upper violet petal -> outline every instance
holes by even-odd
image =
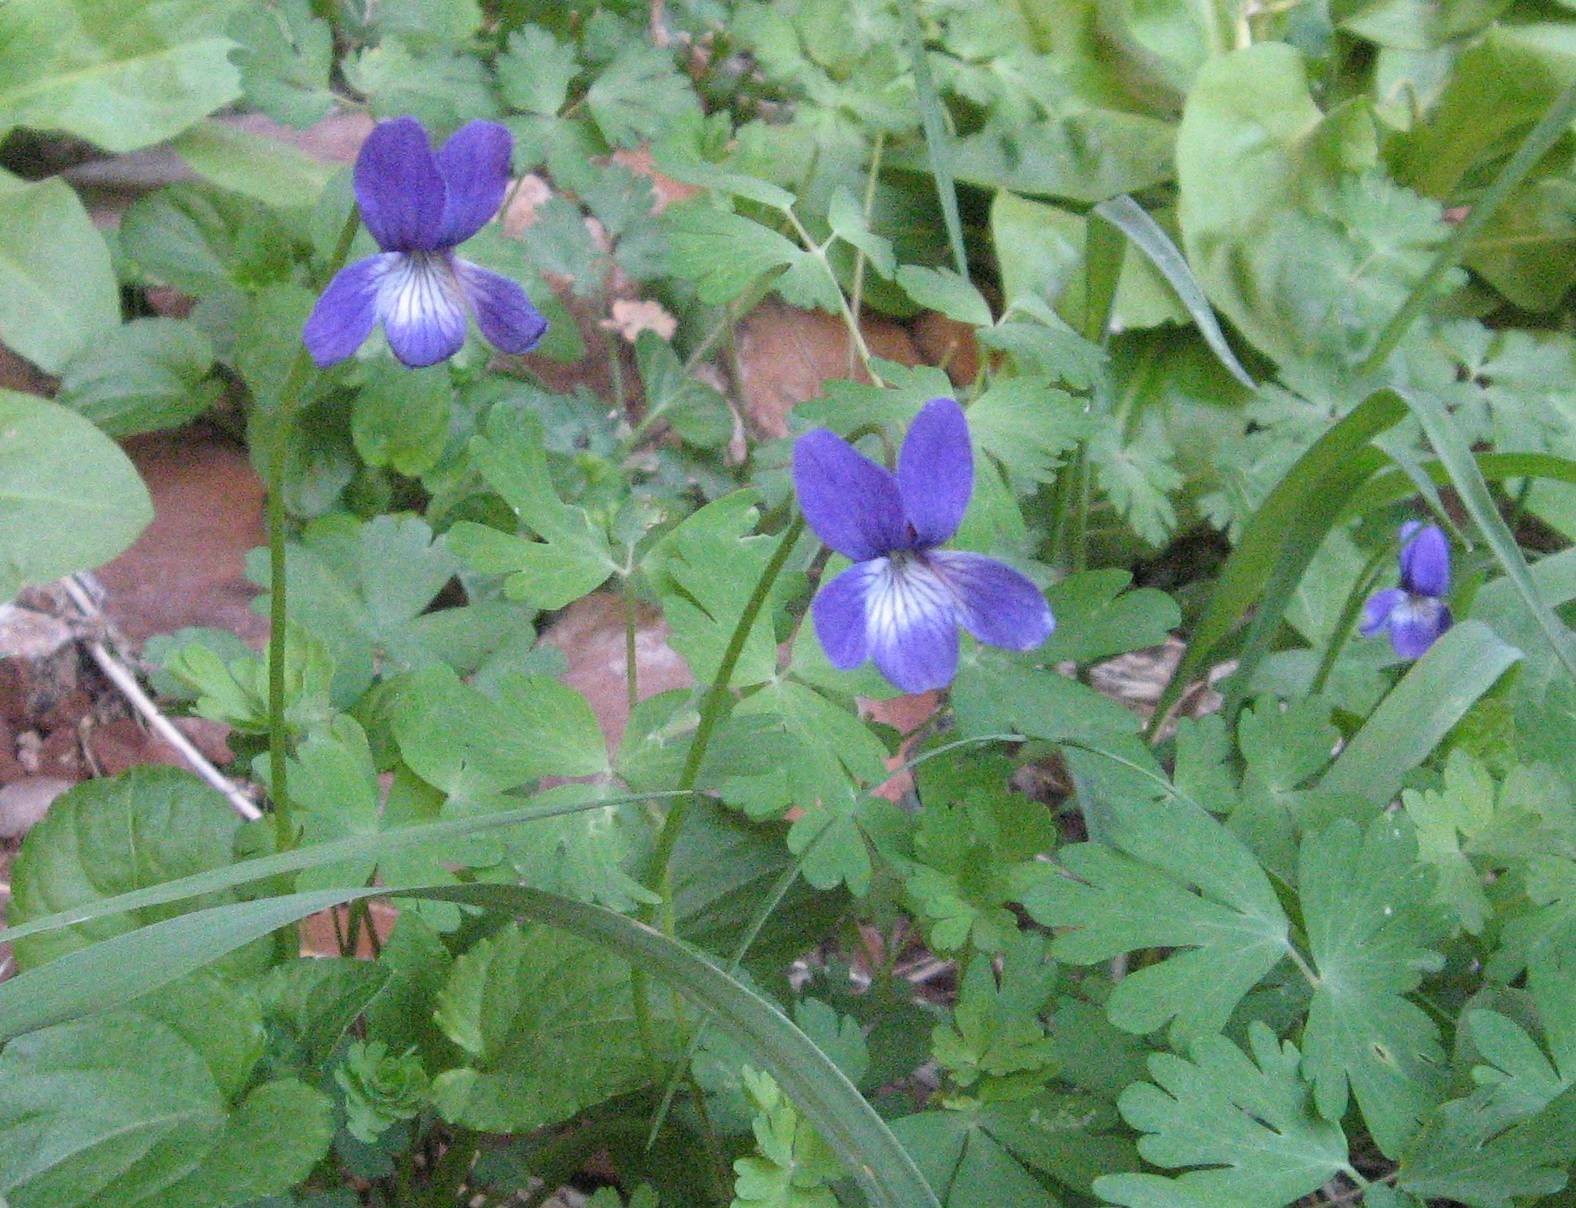
[[[379,317],[379,296],[383,281],[404,257],[399,253],[380,253],[352,263],[336,274],[317,302],[303,329],[303,341],[318,367],[326,367],[351,357],[371,333]]]
[[[938,545],[950,539],[960,526],[973,490],[974,464],[968,428],[963,410],[954,399],[942,397],[929,401],[912,422],[899,453],[897,476],[907,521],[914,527],[920,546]]]
[[[874,579],[884,569],[884,558],[853,564],[822,587],[812,601],[812,614],[817,636],[831,664],[841,670],[852,670],[867,658],[867,614],[866,599]]]
[[[896,560],[882,560],[880,572],[872,577],[866,597],[866,638],[870,656],[886,678],[895,686],[908,694],[946,687],[955,676],[958,659],[957,610],[952,590],[931,568],[915,558],[900,563]]]
[[[1380,590],[1368,597],[1363,606],[1363,615],[1359,627],[1360,632],[1366,636],[1372,636],[1385,627],[1395,609],[1406,601],[1406,593],[1398,588]]]
[[[547,320],[532,304],[519,283],[457,257],[453,262],[456,274],[465,291],[483,336],[500,351],[516,355],[528,352],[538,343],[547,330]]]
[[[415,117],[406,116],[379,123],[365,141],[354,163],[354,187],[363,222],[384,251],[415,251],[436,249],[445,209],[446,190],[423,126]]]
[[[1049,637],[1054,628],[1054,618],[1045,597],[1031,579],[1006,564],[979,554],[960,551],[941,551],[925,555],[934,570],[952,590],[956,598],[958,622],[980,642],[1021,652],[1036,648]]]
[[[380,293],[379,306],[389,344],[396,357],[408,367],[424,367],[450,358],[463,346],[467,332],[466,296],[447,257],[442,254],[419,253],[400,257],[397,267],[385,277]]]
[[[508,129],[497,122],[474,120],[463,126],[448,139],[436,154],[436,166],[445,186],[446,200],[435,246],[453,247],[472,237],[498,212],[508,189],[513,139]]]
[[[875,464],[829,429],[816,429],[797,439],[793,454],[793,477],[801,510],[808,525],[826,545],[858,563],[911,545],[897,482],[889,471]]]
[[[1449,544],[1444,534],[1437,526],[1429,524],[1420,528],[1408,539],[1400,552],[1401,586],[1411,594],[1443,598],[1449,591],[1451,574]]]

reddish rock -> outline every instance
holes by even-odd
[[[191,625],[231,629],[258,648],[267,640],[267,621],[249,609],[258,589],[244,577],[245,553],[267,540],[262,518],[264,492],[243,448],[230,439],[198,429],[133,438],[125,446],[149,486],[156,512],[154,521],[132,548],[96,573],[109,594],[103,609],[111,623],[136,641]]]
[[[89,772],[82,755],[81,740],[76,729],[59,729],[45,736],[39,749],[35,771],[42,776],[56,777],[72,781],[83,779]]]
[[[26,776],[26,771],[17,756],[16,732],[13,726],[3,718],[0,718],[0,785],[11,783]]]
[[[187,766],[180,753],[167,743],[142,727],[134,718],[123,717],[90,728],[85,740],[97,773],[104,776],[114,776],[141,764],[163,764],[179,767]]]
[[[617,746],[628,719],[624,606],[621,597],[611,592],[599,592],[572,603],[542,635],[542,641],[563,651],[570,665],[564,681],[587,697],[611,746]],[[642,605],[638,614],[636,637],[637,687],[640,699],[694,684],[687,665],[667,643],[667,626],[656,610]]]
[[[220,722],[198,717],[172,718],[175,726],[184,733],[202,755],[212,763],[222,768],[233,762],[235,756],[227,741],[231,731],[230,727]]]
[[[779,437],[787,435],[787,415],[795,405],[821,395],[824,382],[849,377],[850,336],[841,320],[820,312],[801,311],[772,300],[755,309],[741,324],[738,338],[740,382],[746,422],[762,437]],[[864,336],[874,356],[908,365],[917,365],[922,360],[906,332],[895,323],[874,317],[861,324]],[[860,367],[854,376],[860,381],[870,380]]]
[[[0,839],[18,840],[43,818],[55,799],[72,786],[73,781],[54,777],[41,776],[24,778],[0,788]]]
[[[968,385],[976,379],[979,367],[979,351],[973,327],[936,312],[923,312],[912,324],[913,337],[926,363],[943,367],[956,385]]]

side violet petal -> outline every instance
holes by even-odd
[[[919,545],[938,545],[950,539],[960,526],[973,490],[974,464],[968,428],[963,410],[955,400],[942,397],[929,401],[912,422],[899,454],[897,476],[906,516],[916,533]]]
[[[439,246],[438,237],[444,214],[446,190],[424,128],[416,118],[407,116],[379,123],[363,144],[354,166],[354,188],[363,222],[384,251],[431,250]]]
[[[1368,597],[1364,604],[1362,619],[1359,625],[1359,631],[1366,636],[1373,636],[1385,627],[1396,608],[1403,604],[1406,598],[1406,593],[1398,588],[1380,590]]]
[[[378,305],[389,344],[396,357],[409,368],[433,365],[454,355],[463,346],[467,332],[467,311],[465,294],[447,258],[439,254],[418,253],[400,257],[400,264],[384,278]]]
[[[498,212],[508,190],[513,138],[508,129],[497,122],[475,120],[464,125],[447,140],[437,153],[436,164],[445,186],[446,201],[437,236],[438,246],[453,247],[472,237]]]
[[[793,478],[801,511],[812,530],[828,546],[858,563],[911,545],[897,483],[889,471],[871,461],[838,436],[825,428],[811,431],[798,439],[793,451]]]
[[[867,615],[866,598],[873,582],[885,566],[882,558],[852,565],[823,586],[812,601],[812,615],[817,636],[831,664],[841,670],[852,670],[867,658]]]
[[[926,555],[936,573],[946,582],[956,597],[959,623],[979,641],[1012,650],[1025,651],[1039,647],[1054,630],[1054,617],[1042,592],[1026,575],[999,561],[979,554],[959,551],[943,551]]]
[[[483,336],[500,351],[516,355],[523,354],[535,347],[547,330],[548,321],[531,303],[524,289],[517,282],[456,257],[453,267],[474,313]]]
[[[959,647],[956,609],[951,588],[924,563],[909,558],[901,563],[887,559],[880,573],[872,578],[866,598],[866,638],[870,656],[887,679],[905,693],[916,693],[948,686],[956,674]]]
[[[1451,572],[1449,544],[1444,534],[1437,526],[1427,525],[1418,529],[1403,546],[1400,556],[1401,584],[1405,590],[1418,595],[1441,597],[1449,592]]]
[[[303,329],[303,341],[318,367],[326,367],[351,357],[370,335],[379,317],[379,296],[384,279],[403,257],[398,253],[381,253],[350,264],[335,276],[318,300]]]

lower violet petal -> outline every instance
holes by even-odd
[[[516,355],[528,352],[540,341],[548,326],[547,320],[531,303],[523,288],[515,281],[463,260],[455,259],[455,271],[465,291],[483,336],[500,351]]]
[[[1409,659],[1420,658],[1452,624],[1452,617],[1449,609],[1441,601],[1428,597],[1417,596],[1406,600],[1389,615],[1389,634],[1392,646],[1399,656]]]
[[[1406,593],[1395,587],[1376,592],[1367,599],[1363,608],[1363,616],[1358,630],[1365,636],[1372,636],[1384,628],[1394,610],[1405,601]]]
[[[379,295],[383,281],[402,258],[399,253],[384,253],[365,258],[347,266],[334,277],[318,300],[303,329],[303,341],[318,367],[326,367],[351,357],[371,333],[379,316]]]
[[[812,603],[812,614],[817,636],[831,664],[841,670],[851,670],[867,658],[867,617],[866,598],[874,580],[884,568],[884,560],[876,559],[852,565],[820,589]]]
[[[927,555],[931,564],[956,595],[958,622],[980,642],[1013,650],[1031,650],[1042,644],[1055,628],[1051,609],[1037,586],[1022,573],[994,559],[971,552],[943,551]]]
[[[866,598],[866,637],[871,657],[888,681],[905,692],[915,693],[947,686],[955,676],[958,658],[957,616],[951,589],[931,569],[912,557],[887,558],[881,572],[872,578]]]
[[[401,264],[385,278],[378,303],[390,346],[399,361],[412,368],[435,364],[455,354],[464,345],[467,329],[467,310],[464,292],[446,255],[415,253],[401,258]]]

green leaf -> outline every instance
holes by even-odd
[[[951,142],[947,153],[956,179],[968,184],[1093,204],[1120,193],[1136,192],[1170,180],[1175,172],[1173,156],[1175,133],[1171,123],[1146,115],[1109,109],[1091,109],[1064,117],[1022,125],[994,124],[979,132]],[[924,161],[917,150],[892,157],[894,165],[920,167]]]
[[[1291,1042],[1279,1042],[1264,1023],[1256,1020],[1248,1030],[1251,1058],[1223,1036],[1204,1037],[1193,1046],[1191,1061],[1169,1053],[1156,1053],[1148,1059],[1155,1085],[1140,1083],[1125,1090],[1119,1103],[1123,1117],[1142,1133],[1138,1151],[1153,1164],[1168,1168],[1195,1167],[1171,1180],[1148,1174],[1111,1175],[1095,1180],[1095,1190],[1109,1202],[1141,1208],[1176,1202],[1167,1198],[1170,1186],[1177,1186],[1189,1200],[1219,1204],[1289,1204],[1314,1191],[1348,1166],[1346,1140],[1338,1123],[1319,1118],[1312,1108],[1310,1089],[1298,1075],[1300,1055]]]
[[[671,630],[670,644],[686,661],[699,684],[715,679],[724,653],[755,586],[781,539],[775,535],[752,535],[757,521],[754,492],[739,490],[696,510],[649,551],[642,565],[660,599]],[[777,649],[772,620],[773,603],[795,592],[795,575],[782,575],[753,624],[733,670],[730,686],[743,687],[769,680],[776,673]]]
[[[434,539],[427,523],[415,518],[383,515],[361,524],[341,514],[312,523],[286,551],[293,620],[336,652],[334,698],[347,707],[378,678],[442,665],[467,675],[529,624],[530,614],[521,607],[497,600],[433,610],[433,603],[462,567],[447,538]],[[268,585],[266,560],[260,550],[249,561],[249,573],[265,590]]]
[[[1433,1019],[1405,996],[1417,988],[1425,972],[1438,971],[1444,960],[1429,948],[1443,929],[1432,903],[1433,875],[1417,861],[1416,842],[1407,823],[1384,816],[1372,821],[1365,834],[1350,820],[1341,820],[1303,842],[1298,871],[1298,884],[1316,982],[1304,1033],[1305,1071],[1313,1083],[1319,1111],[1326,1119],[1339,1120],[1346,1110],[1349,1088],[1378,1147],[1393,1157],[1439,1099],[1444,1087],[1444,1054]]]
[[[1342,172],[1374,163],[1375,149],[1371,118],[1357,105],[1323,115],[1310,97],[1302,54],[1285,43],[1268,42],[1208,59],[1200,69],[1188,95],[1177,137],[1178,213],[1187,259],[1210,299],[1257,346],[1283,362],[1297,355],[1299,334],[1282,313],[1281,260],[1266,254],[1266,244],[1281,224],[1321,191],[1333,189]],[[1308,246],[1299,229],[1298,246]]]
[[[86,905],[136,889],[230,864],[239,819],[220,795],[189,774],[166,767],[142,767],[114,779],[87,781],[56,800],[45,819],[28,834],[13,870],[9,922],[14,925],[50,913]],[[223,891],[174,906],[158,906],[100,918],[77,926],[16,941],[14,949],[19,967],[27,970],[99,941],[177,914],[234,899],[233,893]],[[240,969],[255,968],[267,950],[240,954],[234,963]]]
[[[232,124],[209,120],[191,127],[172,141],[171,146],[196,173],[213,184],[278,208],[307,207],[315,204],[336,169],[334,165],[309,156],[280,140],[256,134]]]
[[[496,69],[504,99],[515,108],[543,115],[557,114],[566,101],[570,84],[580,71],[576,50],[572,44],[561,42],[548,30],[536,25],[527,25],[509,35],[506,52],[497,60]]]
[[[845,187],[833,194],[828,208],[828,223],[834,235],[863,253],[874,270],[884,278],[892,278],[896,270],[891,241],[876,234],[871,230],[868,219],[851,191]]]
[[[671,273],[694,282],[698,299],[709,304],[720,305],[733,301],[767,272],[799,263],[805,254],[782,234],[742,216],[721,210],[701,200],[669,208],[665,215],[669,232]]]
[[[1064,455],[1091,431],[1083,401],[1032,376],[998,379],[967,410],[970,433],[980,450],[999,461],[1016,479],[1034,483],[1052,481]]]
[[[388,980],[388,970],[376,963],[349,958],[305,958],[289,961],[270,969],[261,981],[258,990],[266,1017],[275,1033],[285,1032],[297,1049],[304,1076],[314,1076],[318,1068],[325,1063],[346,1032]]]
[[[344,1060],[333,1072],[345,1095],[346,1126],[351,1135],[366,1144],[374,1144],[391,1125],[419,1116],[430,1102],[430,1084],[420,1060],[414,1053],[394,1054],[380,1041],[365,1043],[359,1041],[352,1044]]]
[[[247,101],[278,121],[303,129],[326,116],[336,102],[329,83],[333,60],[333,29],[327,22],[312,14],[311,0],[269,0],[238,7],[225,31],[238,44],[229,56],[239,70],[241,85]]]
[[[595,945],[548,927],[508,927],[477,944],[456,960],[436,1009],[438,1025],[465,1052],[466,1064],[435,1075],[432,1094],[439,1111],[450,1121],[486,1131],[524,1132],[565,1119],[612,1096],[639,1087],[647,1078],[634,1019],[629,966]]]
[[[78,353],[115,327],[120,317],[119,297],[108,249],[76,194],[59,178],[27,183],[0,172],[0,339],[13,351],[50,373],[57,373]]]
[[[422,38],[392,37],[341,60],[341,67],[350,85],[369,99],[375,117],[382,119],[408,114],[418,117],[431,131],[452,131],[468,120],[493,118],[498,112],[496,94],[485,63],[478,55],[462,53]],[[420,8],[414,9],[415,20],[420,20]]]
[[[149,1208],[219,1208],[287,1190],[303,1178],[326,1152],[334,1130],[328,1097],[296,1080],[272,1080],[233,1100],[217,1083],[201,1053],[171,1025],[132,1011],[116,1011],[52,1027],[12,1041],[0,1056],[0,1192],[19,1208],[45,1204],[65,1208],[113,1203]]]
[[[1037,655],[1049,664],[1067,661],[1085,664],[1133,650],[1164,644],[1172,629],[1180,625],[1180,613],[1175,602],[1163,592],[1150,588],[1131,590],[1132,574],[1117,567],[1073,574],[1052,585],[1045,593],[1056,621],[1056,629]]]
[[[699,110],[699,102],[689,81],[675,68],[672,53],[638,40],[630,43],[599,72],[584,96],[588,110],[609,144],[627,146],[656,137],[670,125]]]
[[[1146,255],[1165,277],[1185,307],[1206,343],[1234,378],[1249,389],[1256,389],[1255,384],[1230,348],[1202,289],[1187,262],[1165,231],[1137,202],[1125,194],[1102,202],[1094,208],[1094,212],[1121,229],[1128,239]]]
[[[963,652],[951,695],[960,732],[965,736],[980,737],[1014,732],[1051,741],[1096,741],[1137,730],[1138,719],[1130,710],[1074,680],[1047,670],[1039,653],[1027,656],[981,646]]]
[[[917,305],[937,311],[956,321],[978,327],[989,326],[992,321],[990,307],[981,293],[968,279],[949,269],[905,265],[896,270],[897,283]]]
[[[670,344],[654,331],[641,331],[636,343],[636,358],[645,395],[645,410],[641,423],[648,424],[660,418],[666,421],[686,443],[703,449],[716,449],[726,444],[734,431],[734,417],[722,395],[713,388],[686,374]]]
[[[156,317],[137,319],[111,330],[104,338],[75,355],[63,368],[57,401],[86,417],[110,436],[119,437],[178,427],[202,414],[219,398],[223,384],[210,374],[214,359],[212,344],[202,331],[187,321]]]
[[[1345,747],[1321,782],[1321,788],[1331,792],[1355,794],[1375,804],[1387,803],[1399,791],[1404,775],[1427,758],[1444,736],[1522,655],[1480,622],[1469,620],[1453,627],[1418,660]]]
[[[877,1208],[939,1208],[938,1201],[903,1148],[833,1062],[775,1009],[693,951],[618,914],[519,887],[480,884],[422,888],[421,894],[542,921],[604,946],[695,1001],[783,1086],[829,1142]],[[224,907],[167,921],[0,984],[0,1037],[7,1038],[116,1004],[162,984],[251,939],[336,903],[377,895],[377,889],[291,895]]]
[[[732,1164],[736,1175],[732,1208],[837,1208],[839,1201],[829,1185],[843,1176],[843,1169],[835,1154],[771,1077],[746,1067],[743,1072],[744,1083],[757,1110],[752,1127],[756,1140],[756,1155],[739,1158]]]
[[[126,549],[153,517],[152,503],[137,471],[125,454],[91,423],[62,406],[24,394],[0,390],[0,558],[0,600],[9,600],[26,584],[47,582],[63,575],[99,566]]]
[[[511,573],[505,588],[511,596],[548,609],[560,608],[599,586],[617,568],[605,532],[596,527],[584,509],[564,503],[554,491],[547,467],[541,421],[527,409],[494,407],[486,421],[485,436],[473,438],[471,452],[482,475],[516,512],[523,526],[540,537],[539,542],[507,534],[470,522],[461,522],[450,529],[449,546],[476,569],[489,573]]]
[[[1046,958],[1044,940],[1032,936],[1015,936],[1005,949],[999,985],[991,956],[977,954],[967,966],[951,1021],[938,1024],[931,1035],[935,1058],[958,1087],[979,1087],[977,1092],[988,1099],[992,1090],[1000,1087],[1010,1099],[1020,1088],[1039,1084],[1053,1070],[1057,1046],[1048,1036],[1038,1015],[1050,997],[1056,978],[1055,966]]]
[[[388,466],[407,476],[418,476],[432,467],[443,454],[448,438],[453,387],[447,365],[410,369],[388,359],[381,359],[368,368],[367,380],[357,394],[352,414],[352,435],[358,454],[371,466]]]
[[[19,126],[68,132],[112,152],[125,152],[167,139],[239,96],[239,77],[226,55],[233,43],[218,34],[230,7],[201,0],[177,0],[151,8],[137,0],[100,0],[92,4],[58,4],[50,0],[17,0],[0,26],[0,39],[18,62],[0,77],[0,129]],[[12,42],[19,24],[24,32],[21,47]]]
[[[1143,948],[1177,949],[1166,958],[1127,974],[1111,995],[1107,1009],[1112,1022],[1130,1032],[1147,1033],[1174,1019],[1173,1034],[1184,1041],[1221,1029],[1241,999],[1288,954],[1288,920],[1265,873],[1245,845],[1195,804],[1173,799],[1116,803],[1109,844],[1083,843],[1061,849],[1058,861],[1067,875],[1047,879],[1027,893],[1022,903],[1037,922],[1062,929],[1051,948],[1057,958],[1088,965]]]

